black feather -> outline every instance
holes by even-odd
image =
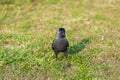
[[[66,38],[65,33],[65,29],[63,28],[59,28],[56,33],[56,35],[55,39],[54,39],[52,44],[52,48],[56,56],[56,60],[57,58],[58,53],[63,52],[66,57],[67,57],[67,55],[69,44],[67,39]]]

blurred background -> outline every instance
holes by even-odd
[[[80,80],[119,80],[120,78],[119,73],[120,75],[120,17],[120,0],[0,0],[0,80],[7,80],[11,79],[24,80],[75,80],[73,79]],[[59,55],[60,61],[56,62],[54,53],[51,48],[51,43],[55,36],[56,29],[60,27],[65,27],[66,31],[67,38],[70,44],[70,48],[74,49],[72,54],[69,54],[68,58],[70,62],[69,67],[66,63],[66,59],[62,58],[62,54]]]

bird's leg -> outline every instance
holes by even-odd
[[[65,51],[64,54],[65,58],[66,56],[67,63],[69,63],[68,56],[68,51]]]
[[[66,58],[67,60],[68,54],[66,50],[64,53],[64,55]]]
[[[56,62],[58,57],[58,56],[56,52]]]

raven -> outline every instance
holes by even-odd
[[[66,39],[65,30],[64,28],[58,28],[56,34],[56,36],[52,43],[52,48],[56,56],[56,61],[57,59],[58,55],[57,57],[58,53],[63,52],[65,57],[67,58],[68,53],[67,55],[69,44],[68,40]]]

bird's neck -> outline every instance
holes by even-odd
[[[54,39],[65,39],[65,37],[58,37],[58,36]]]

